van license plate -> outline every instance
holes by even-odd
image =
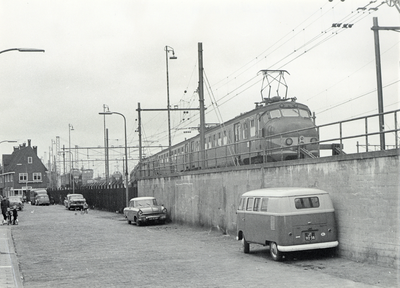
[[[314,232],[305,232],[305,240],[308,241],[314,240],[316,239],[315,234]]]

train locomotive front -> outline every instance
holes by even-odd
[[[305,156],[314,158],[319,156],[318,141],[318,132],[312,118],[311,112],[307,106],[303,104],[294,101],[286,102],[278,97],[268,104],[266,111],[260,115],[262,128],[262,138],[264,138],[263,145],[263,150],[266,154],[267,162],[290,160],[304,158]]]

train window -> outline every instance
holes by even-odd
[[[280,118],[281,116],[281,114],[279,110],[271,110],[269,113],[271,119],[276,118]]]
[[[223,133],[224,137],[223,135],[223,141],[222,145],[227,145],[228,144],[227,139],[227,134],[225,130]]]
[[[299,117],[300,115],[299,110],[296,108],[290,108],[288,109],[282,109],[281,111],[283,116],[286,117]]]
[[[239,138],[240,132],[240,123],[236,123],[238,124],[234,124],[234,141],[237,142],[241,139]]]
[[[255,135],[255,130],[256,132],[255,127],[255,121],[253,118],[250,122],[250,137],[254,137]]]
[[[244,124],[243,122],[243,127],[242,131],[243,133],[242,137],[243,135],[242,139],[247,139],[247,137],[248,125],[246,121]]]
[[[309,118],[311,115],[310,111],[302,109],[299,109],[300,113],[300,116],[305,118]]]
[[[222,146],[222,142],[221,133],[218,133],[217,146]]]

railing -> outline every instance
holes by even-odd
[[[215,147],[203,150],[207,158],[203,161],[201,157],[201,150],[184,154],[175,155],[151,162],[142,161],[137,168],[135,178],[164,176],[185,171],[254,164],[289,159],[297,159],[315,157],[323,157],[340,154],[360,153],[360,148],[365,148],[364,152],[368,152],[370,147],[379,148],[380,135],[383,134],[388,144],[383,148],[399,149],[399,128],[397,116],[400,109],[382,113],[388,130],[379,131],[379,114],[375,114],[301,129],[259,138],[242,141],[226,145]],[[315,129],[319,137],[317,141],[300,143],[300,140],[290,145],[285,142],[288,137],[297,138],[309,131]],[[266,144],[274,142],[274,147]]]

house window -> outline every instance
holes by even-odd
[[[27,182],[28,178],[28,174],[26,173],[19,173],[19,180],[20,184],[22,182]]]
[[[42,175],[39,171],[39,173],[33,173],[33,181],[37,182],[41,182],[42,180]]]
[[[32,157],[28,157],[28,164],[32,164],[33,162]]]

